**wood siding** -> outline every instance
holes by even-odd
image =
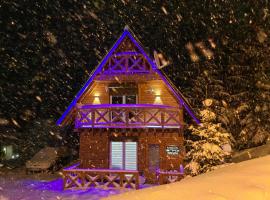
[[[155,183],[156,181],[156,176],[155,172],[149,170],[149,145],[151,145],[155,144],[159,146],[159,151],[160,167],[159,165],[160,170],[175,170],[179,171],[180,168],[180,164],[184,164],[185,149],[182,135],[179,135],[179,130],[175,130],[177,131],[172,131],[167,133],[157,132],[156,134],[152,134],[144,135],[141,137],[139,137],[139,146],[138,151],[139,155],[137,156],[141,159],[139,159],[139,171],[143,171],[144,172],[144,176],[147,177],[147,181],[150,183]],[[166,147],[172,145],[179,147],[180,151],[179,155],[167,155],[166,151]]]
[[[91,130],[86,130],[80,133],[80,153],[79,151],[80,163],[81,163],[80,167],[85,168],[109,168],[109,158],[108,160],[109,145],[108,134],[104,134],[99,131],[92,132]]]
[[[180,107],[176,99],[173,95],[168,89],[165,83],[164,84],[162,80],[150,80],[150,81],[138,83],[138,103],[141,104],[155,104],[168,105],[176,107]],[[80,101],[81,104],[106,104],[110,103],[108,84],[109,83],[103,83],[100,82],[93,84],[91,88],[87,91],[85,95]]]
[[[166,84],[161,80],[152,80],[144,83],[140,83],[139,86],[139,103],[142,104],[157,104],[168,105],[178,107],[179,105],[174,97],[167,88]]]
[[[149,172],[149,145],[155,144],[159,146],[159,154],[160,164],[159,168],[162,170],[179,170],[180,166],[184,161],[185,151],[182,133],[181,134],[182,129],[168,130],[164,131],[160,130],[151,130],[137,129],[136,131],[128,130],[116,132],[112,130],[108,130],[104,129],[100,130],[92,130],[85,130],[80,133],[80,154],[81,168],[109,168],[109,164],[110,150],[109,146],[111,141],[124,141],[132,138],[133,141],[138,141],[138,169],[141,175],[144,175],[149,183],[153,183],[156,181],[155,172]],[[178,146],[181,152],[177,155],[167,155],[166,151],[166,147],[171,145]]]
[[[110,100],[109,99],[109,93],[106,88],[107,88],[107,84],[105,83],[100,83],[96,84],[97,83],[93,84],[91,88],[87,91],[85,95],[79,102],[79,103],[84,104],[109,104]]]

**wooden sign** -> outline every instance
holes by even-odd
[[[166,147],[166,151],[168,155],[179,155],[179,151],[180,151],[178,146],[172,145]]]

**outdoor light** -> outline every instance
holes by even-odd
[[[155,99],[154,104],[162,104],[161,95],[155,95]]]
[[[93,105],[94,104],[101,104],[100,99],[100,95],[99,94],[95,94],[94,97]]]

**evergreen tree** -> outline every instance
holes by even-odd
[[[231,140],[231,134],[227,132],[222,128],[220,123],[216,123],[217,119],[216,114],[208,107],[204,108],[206,109],[200,111],[200,115],[203,122],[198,126],[189,126],[190,134],[189,140],[187,140],[187,149],[188,151],[186,157],[187,164],[185,168],[190,175],[197,175],[211,170],[214,166],[218,165],[223,164],[230,158],[231,148],[230,150]]]

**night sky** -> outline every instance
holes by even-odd
[[[160,1],[131,1],[127,0],[117,1],[80,1],[74,0],[54,1],[0,0],[0,137],[1,141],[11,140],[25,148],[43,145],[63,140],[63,135],[56,134],[55,122],[61,115],[87,79],[89,75],[120,35],[127,24],[142,43],[146,51],[152,57],[154,49],[162,54],[171,64],[162,69],[171,79],[183,93],[197,112],[203,107],[202,101],[206,99],[213,99],[215,105],[212,109],[218,116],[218,122],[232,134],[236,142],[236,148],[245,148],[264,143],[269,134],[270,104],[270,50],[269,46],[270,22],[270,6],[268,1],[238,1],[233,0],[215,1],[176,0],[165,3]],[[31,141],[38,139],[38,144]]]

